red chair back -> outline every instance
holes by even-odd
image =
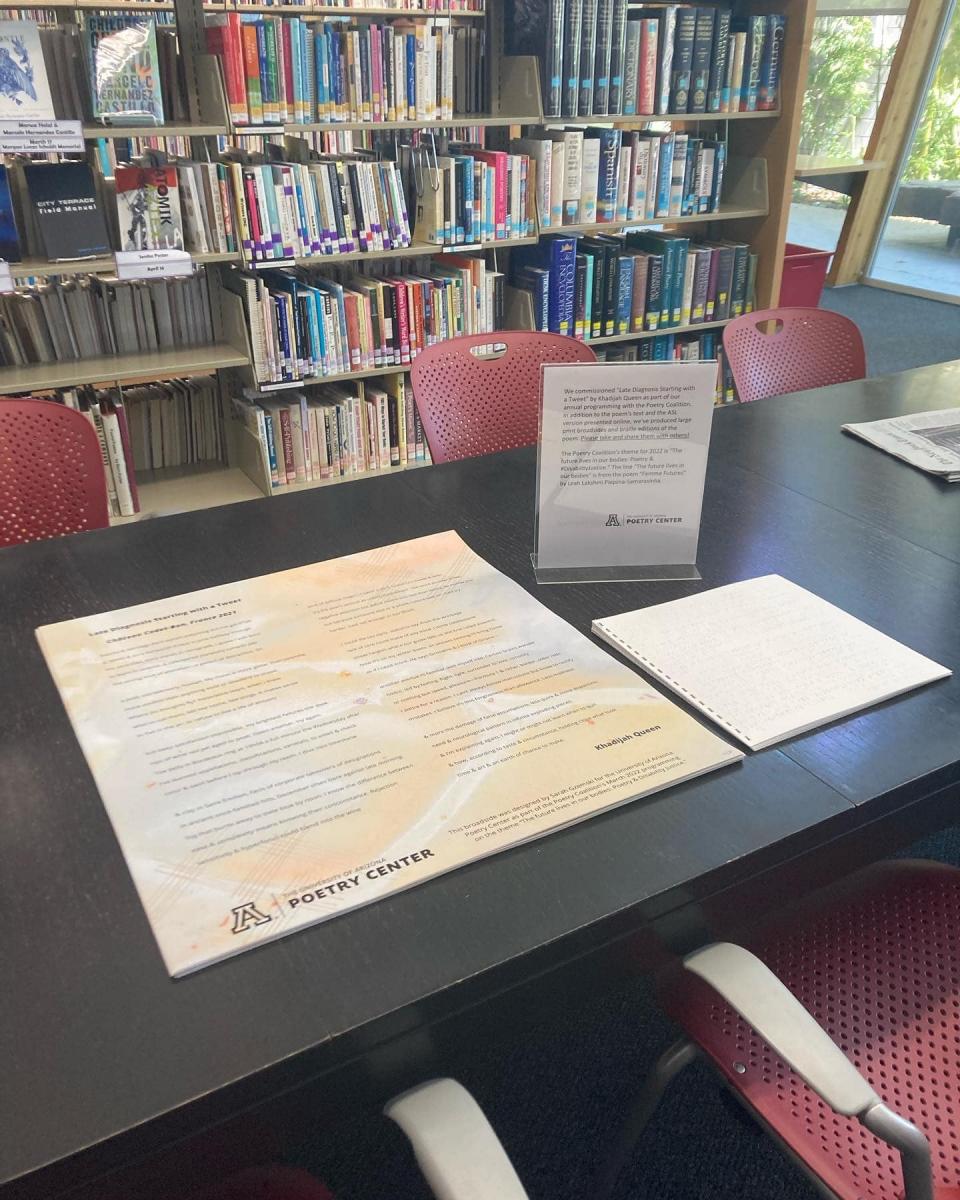
[[[723,331],[723,345],[740,400],[746,402],[776,395],[811,389],[864,378],[866,372],[863,342],[857,325],[845,316],[820,308],[781,308],[753,312],[732,320]],[[771,321],[768,333],[761,326]]]
[[[0,547],[108,526],[109,509],[101,450],[96,433],[84,415],[55,402],[32,399],[0,399]]]
[[[458,338],[429,347],[415,359],[411,371],[414,395],[434,462],[444,462],[535,444],[538,438],[540,381],[540,369],[542,364],[596,362],[596,356],[588,345],[568,336],[522,331],[500,331]],[[496,352],[484,356],[474,352],[476,348],[496,348]]]

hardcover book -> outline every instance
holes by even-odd
[[[0,164],[0,261],[15,262],[20,261],[21,253],[18,232],[14,214],[10,184],[7,168]]]
[[[93,114],[95,119],[108,123],[125,123],[162,124],[164,119],[159,73],[155,22],[151,19],[141,19],[132,17],[92,15],[85,22],[93,97]]]
[[[184,243],[176,168],[172,166],[159,167],[118,167],[115,174],[117,206],[122,247],[126,251],[145,249],[183,249]]]
[[[0,21],[0,119],[52,119],[56,116],[46,73],[37,24],[31,21]]]
[[[24,176],[47,259],[77,259],[107,254],[111,250],[103,213],[100,207],[90,165],[85,162],[63,162],[58,164],[34,163],[24,165]]]

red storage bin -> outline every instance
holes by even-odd
[[[786,243],[779,306],[784,307],[818,307],[822,293],[833,252],[820,250],[792,243]]]

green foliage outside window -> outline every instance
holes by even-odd
[[[960,180],[960,5],[955,10],[937,70],[927,97],[904,177],[904,181],[919,180]]]
[[[858,120],[868,115],[876,105],[894,48],[874,46],[872,18],[862,16],[842,17],[818,17],[815,22],[806,92],[803,106],[799,153],[849,158],[855,154],[854,137]]]

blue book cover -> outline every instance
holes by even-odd
[[[524,266],[517,275],[517,285],[527,289],[533,299],[533,322],[536,330],[542,334],[550,333],[550,272],[543,266]]]
[[[314,39],[314,70],[316,83],[315,88],[315,110],[312,116],[312,121],[320,121],[325,119],[324,108],[328,98],[326,67],[327,38],[326,31],[323,27],[317,27]]]
[[[758,101],[760,74],[767,28],[767,17],[763,14],[750,16],[747,20],[747,41],[744,59],[743,80],[741,90],[740,111],[756,111]]]
[[[416,112],[416,42],[415,35],[406,35],[407,49],[407,101],[409,110]]]
[[[779,78],[783,43],[785,32],[785,17],[781,14],[769,14],[767,18],[767,26],[760,68],[757,103],[757,110],[774,111],[779,106]]]
[[[595,255],[587,253],[586,258],[587,267],[586,268],[584,330],[584,339],[589,341],[592,335],[593,298],[595,263]]]
[[[0,260],[8,262],[20,262],[21,254],[17,227],[15,221],[7,168],[0,163]]]
[[[271,487],[279,487],[278,466],[272,419],[265,411],[263,423],[265,433],[267,453],[271,477]]]
[[[269,112],[272,121],[275,99],[272,86],[272,81],[268,65],[268,57],[266,43],[266,32],[264,19],[252,21],[256,34],[261,94],[264,111],[264,118],[267,122]]]
[[[710,72],[707,95],[707,111],[712,113],[725,110],[725,103],[729,96],[729,88],[724,87],[729,46],[731,11],[727,9],[717,9],[711,53]]]
[[[600,140],[600,155],[597,196],[597,222],[613,222],[616,217],[619,177],[619,163],[622,135],[620,129],[602,129],[598,131]]]
[[[693,215],[697,210],[697,168],[703,141],[694,137],[689,137],[686,148],[686,163],[684,177],[683,195],[681,205],[681,215]]]
[[[294,379],[293,362],[291,351],[290,332],[288,326],[286,304],[283,296],[272,295],[271,298],[274,308],[277,327],[281,361],[281,374],[284,381]]]
[[[675,134],[671,132],[664,135],[660,140],[660,149],[656,184],[657,192],[655,215],[665,217],[669,215],[669,208],[673,162]]]
[[[674,272],[671,287],[671,315],[669,324],[675,326],[681,324],[683,294],[686,269],[690,243],[688,238],[674,238],[673,242],[674,246]]]
[[[670,80],[670,113],[685,114],[689,107],[695,37],[696,33],[697,9],[692,7],[680,7],[677,11],[673,59]]]
[[[627,334],[630,330],[632,307],[633,275],[633,257],[628,255],[619,255],[616,260],[617,268],[617,277],[616,294],[617,298],[616,319],[616,333],[621,334]]]
[[[577,238],[554,237],[549,239],[547,248],[550,283],[549,312],[549,331],[572,337],[574,326],[574,312]]]
[[[701,359],[716,359],[716,336],[712,331],[703,333],[700,337],[700,355]]]
[[[723,142],[717,142],[713,178],[710,198],[709,211],[714,212],[719,211],[722,195],[722,186],[727,153],[727,144]]]

